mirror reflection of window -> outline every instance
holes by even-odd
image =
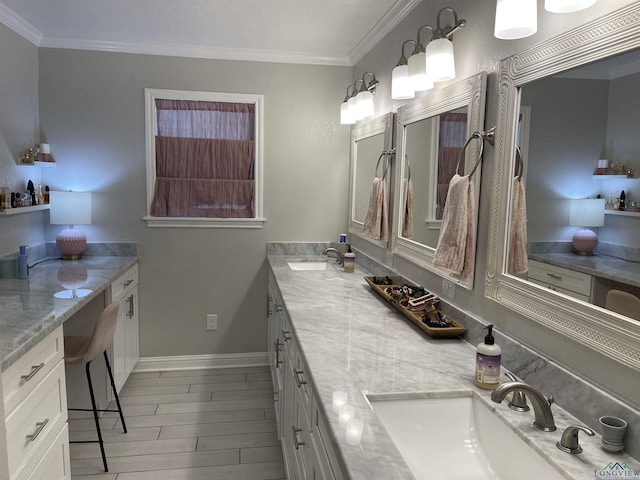
[[[384,132],[358,141],[355,146],[356,152],[355,158],[356,166],[355,172],[353,220],[363,225],[367,213],[371,192],[372,184],[376,171],[376,165],[380,154],[384,149]]]
[[[451,179],[456,172],[455,171],[459,155],[467,139],[467,118],[466,109],[461,109],[461,111],[450,112],[440,115],[440,126],[438,154],[437,187],[437,195],[435,209],[435,218],[441,221],[449,185]],[[462,175],[465,171],[465,159],[461,158],[459,169]]]

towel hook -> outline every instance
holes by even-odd
[[[406,164],[408,174],[406,180],[410,180],[411,178],[411,171],[408,155],[405,154],[405,166]]]
[[[518,180],[522,179],[524,168],[524,163],[523,161],[522,154],[520,146],[516,145],[516,153],[515,157],[516,161],[515,170],[515,174],[518,178]]]
[[[383,150],[380,155],[377,162],[375,172],[375,176],[378,177],[378,170],[380,163],[380,162],[383,157],[387,157],[394,156],[396,151],[395,148],[394,149],[388,150]],[[386,176],[390,162],[389,159],[386,159],[383,174],[381,178],[384,179]]]

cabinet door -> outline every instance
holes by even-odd
[[[111,348],[110,362],[117,391],[120,391],[126,379],[125,370],[125,341],[126,320],[125,315],[127,307],[126,298],[120,300],[120,307],[119,309],[117,323]],[[110,386],[108,385],[107,391],[110,391]],[[109,382],[108,376],[106,381]]]
[[[283,448],[283,458],[288,480],[295,480],[299,479],[295,458],[294,435],[295,422],[294,417],[295,413],[295,391],[296,387],[291,359],[286,352],[286,348],[283,348],[283,379],[284,379],[282,404],[282,435],[281,439]]]

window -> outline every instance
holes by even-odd
[[[145,219],[149,227],[209,227],[260,228],[265,220],[262,216],[262,111],[263,97],[259,95],[145,89],[147,178],[147,215]]]

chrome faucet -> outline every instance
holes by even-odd
[[[511,381],[500,384],[492,393],[491,398],[493,402],[500,403],[504,400],[507,394],[516,391],[523,391],[532,404],[534,411],[535,419],[533,423],[533,427],[539,430],[550,432],[556,430],[556,427],[551,409],[551,405],[553,401],[552,397],[547,398],[541,392],[530,385],[520,381]]]
[[[343,259],[343,254],[339,251],[332,247],[328,247],[330,248],[326,248],[323,252],[324,255],[331,256],[330,253],[335,253],[335,257],[337,262],[341,265],[343,265],[344,260]]]

